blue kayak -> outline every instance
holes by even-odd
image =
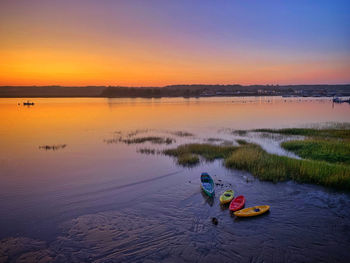
[[[211,176],[207,173],[202,173],[201,176],[201,185],[203,190],[207,195],[211,197],[213,196],[215,191],[214,188],[214,182]]]

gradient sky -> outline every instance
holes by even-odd
[[[350,83],[350,0],[166,0],[94,0],[21,0],[0,0],[0,85],[127,85],[131,86],[144,85],[190,84],[194,83],[223,84],[235,83],[244,84],[289,84]]]

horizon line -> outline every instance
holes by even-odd
[[[0,88],[7,87],[78,87],[117,87],[138,88],[162,88],[174,86],[240,86],[244,87],[257,86],[276,86],[274,87],[281,86],[339,86],[350,85],[350,81],[349,83],[343,83],[331,84],[327,83],[317,84],[253,84],[245,85],[236,83],[228,84],[207,84],[203,83],[199,84],[198,83],[188,84],[173,84],[158,86],[157,85],[153,86],[146,86],[140,85],[136,86],[118,85],[57,85],[53,84],[47,85],[0,85]]]

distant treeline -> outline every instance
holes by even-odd
[[[350,84],[344,85],[254,85],[249,86],[235,85],[204,85],[198,84],[196,85],[175,85],[160,87],[134,87],[112,86],[90,86],[80,87],[46,86],[22,86],[18,87],[12,86],[6,86],[0,87],[0,97],[111,97],[109,98],[117,97],[124,98],[128,97],[132,98],[139,97],[149,98],[172,97],[194,97],[217,96],[284,96],[350,96]]]

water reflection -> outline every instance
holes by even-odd
[[[0,261],[51,261],[58,262],[169,261],[227,262],[266,261],[348,261],[350,213],[350,194],[315,186],[296,184],[292,182],[274,184],[257,180],[248,173],[225,169],[220,160],[209,163],[203,162],[199,166],[189,169],[177,166],[173,159],[158,153],[165,148],[191,142],[208,142],[208,138],[214,138],[210,143],[235,142],[240,139],[261,143],[266,150],[280,154],[279,142],[285,138],[272,138],[253,133],[243,134],[232,134],[233,130],[292,127],[332,121],[349,122],[350,106],[345,104],[331,106],[331,101],[324,99],[241,98],[203,98],[197,99],[110,99],[33,99],[35,107],[27,108],[17,106],[18,99],[0,99],[0,115],[2,123],[0,127]],[[217,197],[228,188],[232,188],[236,195],[244,195],[247,199],[246,207],[261,204],[271,204],[271,213],[252,220],[235,220],[228,209],[221,208]],[[177,141],[170,145],[163,144],[159,145],[147,141],[140,144],[104,143],[105,139],[117,137],[121,134],[130,134],[137,130],[145,132],[131,136],[138,137],[156,136],[173,138]],[[200,191],[199,176],[204,171],[214,175],[216,186],[216,197],[210,200]],[[68,145],[64,149],[47,151],[38,148],[38,146]],[[138,154],[138,149],[154,149],[156,154]],[[211,221],[214,216],[219,220],[218,226],[214,226]],[[186,132],[194,136],[183,136]]]
[[[212,197],[208,196],[201,188],[201,194],[203,198],[203,199],[207,205],[208,204],[209,206],[213,206],[214,204],[214,197]]]

